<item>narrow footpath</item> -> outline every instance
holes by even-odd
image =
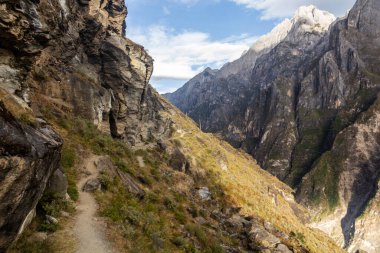
[[[107,239],[105,229],[106,224],[100,220],[97,216],[98,205],[97,204],[94,196],[90,193],[82,191],[83,187],[88,180],[96,178],[99,173],[95,165],[95,161],[99,158],[97,156],[93,155],[85,159],[83,166],[86,171],[82,178],[77,185],[79,193],[79,198],[77,208],[78,213],[75,220],[75,224],[73,230],[78,243],[78,245],[76,253],[116,253]]]

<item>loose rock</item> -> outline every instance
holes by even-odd
[[[100,183],[99,179],[89,179],[83,187],[83,189],[82,190],[86,192],[94,192],[100,189],[101,185],[101,181]]]

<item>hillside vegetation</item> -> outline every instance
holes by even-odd
[[[294,202],[291,188],[260,168],[252,158],[242,151],[237,150],[215,135],[201,132],[194,122],[162,99],[162,102],[169,109],[162,112],[163,116],[173,120],[171,137],[159,148],[132,150],[121,141],[113,139],[106,133],[102,133],[91,123],[83,119],[68,116],[59,111],[44,111],[45,115],[65,141],[61,161],[69,180],[69,193],[74,200],[77,195],[76,182],[81,176],[81,161],[90,154],[109,157],[117,170],[127,174],[144,194],[137,194],[125,185],[122,178],[116,176],[109,170],[102,172],[100,178],[102,185],[101,191],[96,192],[96,198],[100,206],[99,215],[107,219],[109,237],[121,252],[243,252],[252,249],[259,252],[265,249],[275,248],[267,237],[274,235],[279,238],[279,242],[295,252],[345,252],[321,232],[305,226],[309,218],[306,210]],[[59,231],[65,230],[70,222],[70,218],[50,240],[48,249],[60,247],[66,243]],[[211,199],[202,199],[199,193],[200,189],[208,189]],[[20,245],[23,252],[46,252],[42,249],[32,251],[24,250],[28,245],[21,241]],[[262,238],[253,235],[254,228],[265,234]],[[76,245],[72,246],[61,252],[74,252]],[[250,222],[249,228],[244,228],[244,221]],[[144,165],[139,164],[138,157],[143,159]]]

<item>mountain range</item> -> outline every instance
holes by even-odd
[[[310,213],[295,201],[291,188],[260,168],[255,160],[245,153],[235,149],[217,136],[201,132],[194,122],[159,95],[149,83],[153,70],[153,59],[142,46],[125,37],[127,9],[124,0],[0,0],[0,252],[78,253],[95,252],[294,252],[345,252],[324,233],[307,225],[310,221]]]
[[[379,84],[380,20],[380,2],[376,0],[358,0],[346,18],[339,19],[312,6],[300,8],[292,19],[285,20],[269,34],[261,38],[239,59],[218,70],[206,69],[174,94],[159,95],[149,83],[153,72],[154,60],[142,46],[127,38],[125,33],[128,10],[124,0],[0,0],[0,252],[51,253],[124,252],[226,252],[301,253],[380,252],[378,211],[380,199],[378,190],[380,134],[378,129],[380,102],[377,97]],[[182,112],[173,106],[167,99],[180,108]]]
[[[378,237],[374,229],[379,224],[374,215],[378,213],[379,153],[378,115],[379,63],[379,25],[380,2],[372,0],[358,0],[346,17],[336,19],[330,14],[312,6],[300,8],[291,20],[286,20],[260,39],[239,59],[216,70],[207,69],[192,79],[174,93],[163,95],[170,101],[195,121],[203,131],[216,133],[235,147],[243,149],[257,160],[262,167],[294,189],[297,201],[312,211],[314,218],[313,225],[328,233],[338,244],[352,252],[360,249],[370,253],[380,251]]]

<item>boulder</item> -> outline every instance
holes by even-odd
[[[110,157],[108,156],[101,156],[95,161],[95,165],[97,169],[100,173],[105,173],[110,172],[115,169],[115,165],[113,163]]]
[[[278,244],[276,248],[276,251],[279,253],[293,253],[286,245],[282,244]]]
[[[54,217],[52,216],[46,215],[46,221],[50,224],[58,224],[58,220]]]
[[[145,194],[145,192],[139,185],[135,180],[135,179],[128,174],[117,169],[116,171],[123,184],[128,191],[136,196],[141,199],[144,198]]]
[[[254,245],[255,248],[257,246],[255,245],[260,245],[261,247],[268,248],[275,248],[277,244],[281,243],[281,240],[277,237],[270,233],[264,229],[257,227],[253,227],[249,233],[249,239],[252,245]]]
[[[190,168],[190,164],[183,153],[177,148],[178,149],[175,149],[171,155],[169,162],[170,166],[175,170],[183,172],[188,172]]]
[[[208,187],[203,187],[201,188],[197,191],[200,198],[204,201],[206,201],[211,200],[211,196],[212,196],[211,192],[210,192]]]
[[[235,215],[234,215],[223,223],[226,228],[230,231],[237,232],[241,233],[248,229],[249,229],[252,224],[252,222],[248,221],[243,217],[237,214]]]
[[[100,189],[101,185],[101,183],[99,179],[95,178],[96,179],[89,179],[85,184],[82,189],[83,191],[88,192],[94,192]]]
[[[57,169],[50,178],[48,182],[47,187],[45,191],[49,192],[56,193],[62,196],[65,196],[67,192],[68,183],[66,175],[63,173],[61,169]]]

